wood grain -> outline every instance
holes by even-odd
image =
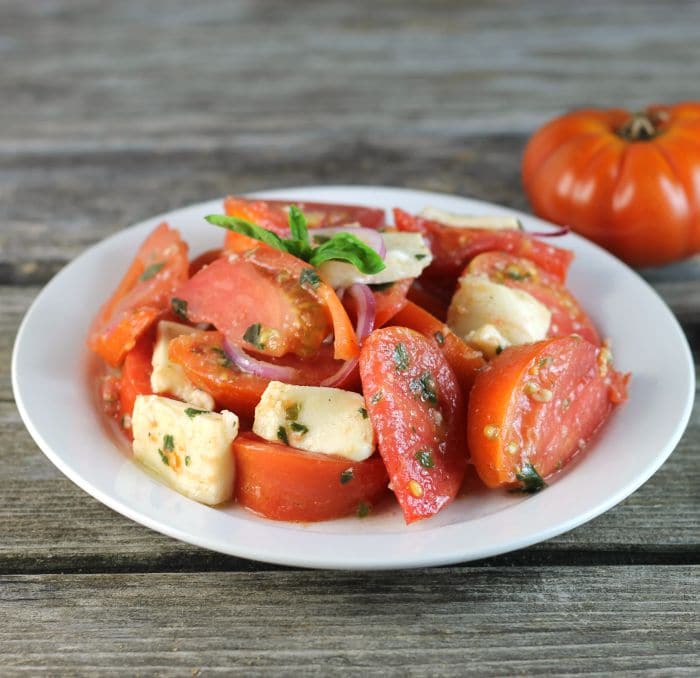
[[[699,567],[552,567],[544,568],[460,568],[385,573],[295,572],[109,575],[1,576],[0,602],[13,624],[0,626],[3,667],[8,672],[105,675],[139,672],[147,675],[224,674],[228,675],[497,676],[526,675],[697,675],[700,665],[697,644],[698,625],[696,589],[700,584]]]

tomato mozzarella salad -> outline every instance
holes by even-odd
[[[391,225],[382,209],[357,206],[255,200],[227,197],[223,212],[205,219],[226,231],[221,247],[191,259],[179,232],[162,223],[147,237],[111,298],[99,310],[89,331],[88,345],[103,361],[98,384],[103,409],[131,440],[134,458],[183,495],[212,506],[233,500],[266,518],[293,521],[321,521],[354,514],[363,518],[384,498],[393,496],[408,523],[435,515],[458,495],[470,464],[487,487],[534,493],[584,447],[617,404],[625,400],[628,377],[614,370],[610,347],[564,283],[573,254],[523,231],[515,218],[459,215],[428,207],[416,216],[395,208]]]

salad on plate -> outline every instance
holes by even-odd
[[[616,405],[625,401],[628,376],[615,371],[610,346],[566,286],[566,275],[574,254],[522,229],[516,218],[453,214],[427,206],[418,216],[396,208],[389,224],[383,208],[229,197],[224,201],[224,213],[207,216],[203,228],[221,227],[226,231],[220,248],[190,258],[187,244],[164,222],[142,244],[118,286],[94,317],[87,340],[102,365],[96,381],[101,407],[131,443],[134,458],[172,488],[195,501],[214,506],[233,501],[269,519],[302,522],[329,520],[353,514],[363,518],[383,501],[397,501],[407,524],[433,516],[469,487],[470,468],[487,488],[539,492],[592,438]]]

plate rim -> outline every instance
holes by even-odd
[[[674,432],[653,460],[628,482],[587,510],[566,521],[555,521],[550,527],[501,544],[477,548],[455,549],[433,556],[428,553],[413,554],[408,558],[389,561],[366,556],[340,562],[332,553],[315,553],[312,557],[296,554],[282,554],[268,547],[244,545],[223,549],[206,538],[155,520],[95,486],[63,460],[36,427],[23,399],[18,364],[23,340],[33,316],[54,283],[62,277],[70,267],[88,257],[99,247],[108,248],[110,242],[155,221],[165,219],[185,210],[196,210],[223,199],[214,198],[160,213],[128,226],[91,245],[69,262],[47,282],[29,306],[19,326],[13,347],[11,363],[11,382],[16,405],[23,423],[42,452],[63,474],[84,491],[113,510],[157,532],[196,546],[238,557],[285,565],[318,568],[340,568],[350,570],[372,570],[423,567],[471,561],[502,554],[530,546],[576,528],[611,509],[641,487],[665,462],[677,446],[689,423],[695,396],[695,370],[689,343],[675,315],[654,288],[636,272],[602,248],[577,234],[571,234],[619,265],[623,265],[662,305],[684,345],[683,355],[689,378],[684,410],[680,415]],[[247,197],[271,198],[302,193],[387,191],[392,193],[464,200],[488,210],[506,210],[513,215],[536,221],[546,228],[556,228],[553,224],[511,207],[460,195],[400,187],[363,185],[317,185],[290,187],[245,193]],[[417,535],[459,527],[466,522],[432,528],[420,533],[405,533]],[[327,540],[331,535],[327,533],[310,533]],[[389,535],[384,533],[375,535],[383,539]],[[276,521],[267,521],[276,526]]]

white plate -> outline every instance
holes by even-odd
[[[390,506],[365,519],[351,518],[305,526],[264,520],[237,506],[215,509],[200,505],[165,487],[142,470],[108,432],[93,402],[89,373],[92,360],[84,342],[92,315],[114,288],[141,241],[162,219],[179,229],[195,254],[220,244],[223,232],[201,220],[203,215],[221,211],[221,201],[215,200],[154,217],[116,234],[86,251],[52,279],[27,312],[15,342],[12,367],[13,387],[19,410],[31,435],[49,459],[76,484],[109,507],[146,526],[180,540],[236,556],[289,565],[357,569],[411,567],[445,564],[492,556],[540,542],[578,526],[611,508],[641,486],[663,463],[675,447],[689,419],[694,393],[694,369],[688,344],[674,316],[658,296],[640,277],[605,251],[574,234],[557,239],[556,243],[576,251],[569,284],[605,336],[612,338],[619,370],[633,371],[629,401],[616,410],[599,437],[547,490],[531,497],[484,489],[458,500],[434,518],[406,527],[397,508]],[[255,194],[262,197],[360,204],[417,211],[427,205],[464,213],[482,214],[514,212],[495,205],[454,196],[401,189],[366,187],[309,187],[278,190]],[[528,230],[541,231],[552,226],[525,214],[517,214]]]

